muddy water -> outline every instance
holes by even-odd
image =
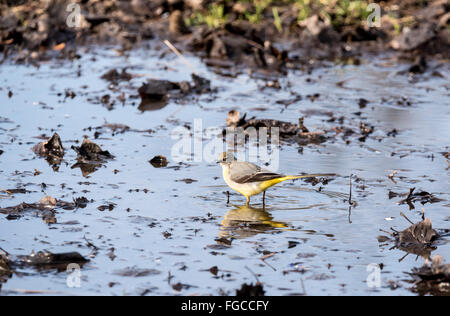
[[[334,65],[307,73],[292,70],[287,77],[279,78],[281,89],[263,88],[267,82],[245,72],[234,76],[222,76],[193,56],[187,58],[199,74],[210,79],[217,92],[180,100],[173,100],[143,111],[138,109],[137,88],[148,78],[190,80],[190,68],[170,54],[160,59],[161,51],[152,46],[120,57],[113,49],[106,48],[81,52],[81,59],[72,63],[57,60],[42,64],[40,68],[3,64],[0,68],[1,92],[0,149],[4,151],[0,158],[0,189],[25,188],[30,192],[0,199],[1,207],[37,202],[46,194],[67,202],[82,195],[93,201],[85,209],[69,210],[57,209],[57,223],[48,225],[37,211],[26,212],[19,219],[9,220],[2,214],[0,220],[0,246],[13,255],[24,255],[45,249],[56,253],[76,251],[91,260],[82,270],[81,288],[69,288],[66,283],[68,273],[21,268],[22,277],[14,276],[4,284],[0,293],[6,296],[33,289],[48,294],[126,295],[233,294],[244,283],[256,282],[255,273],[268,295],[306,294],[310,295],[411,294],[408,272],[424,263],[424,259],[391,247],[378,243],[379,229],[404,229],[410,225],[399,213],[404,212],[414,223],[420,220],[422,207],[437,229],[449,229],[449,166],[442,153],[449,151],[450,123],[448,65],[431,64],[445,77],[431,76],[432,70],[414,82],[398,72],[408,67],[393,63],[387,58],[365,60],[361,66]],[[363,142],[350,135],[348,144],[340,135],[320,145],[306,145],[301,152],[297,144],[282,144],[280,154],[280,173],[320,172],[340,174],[323,189],[344,194],[349,193],[349,175],[354,174],[359,179],[353,183],[353,199],[358,203],[349,216],[348,205],[341,196],[321,194],[313,191],[320,186],[301,181],[278,186],[268,192],[266,209],[262,208],[261,197],[255,197],[251,208],[245,207],[243,197],[233,193],[228,206],[220,168],[214,163],[187,161],[179,165],[171,160],[171,131],[178,126],[192,125],[195,118],[202,118],[203,128],[214,126],[223,127],[229,109],[236,109],[251,116],[287,120],[295,123],[299,117],[306,116],[305,125],[312,131],[338,126],[329,119],[344,116],[344,125],[358,131],[361,121],[374,127],[375,131]],[[76,153],[69,148],[86,135],[94,139],[95,128],[106,122],[127,124],[133,131],[114,134],[106,129],[95,141],[115,155],[115,159],[106,163],[90,174],[83,174],[79,168],[70,168],[76,163]],[[36,157],[31,149],[41,135],[51,136],[55,130],[61,137],[67,153],[58,171],[54,171],[44,159]],[[397,204],[401,197],[388,199],[389,191],[407,193],[411,187],[431,193],[444,201],[422,205],[416,202],[414,211]],[[136,76],[129,82],[121,82],[113,89],[99,77],[110,69],[123,67]],[[373,263],[383,265],[380,288],[369,288],[366,283],[369,273],[366,266]],[[123,105],[119,100],[110,110],[98,101],[107,93],[115,100],[123,91],[128,96]],[[450,244],[445,236],[432,253],[450,260]],[[168,157],[169,166],[155,169],[148,161],[158,153]],[[303,99],[286,107],[275,101],[293,99],[292,93],[300,94]],[[114,210],[98,211],[98,206],[115,203]],[[216,239],[234,237],[230,246],[219,243]],[[369,100],[367,106],[361,109],[357,104],[360,97]],[[67,88],[76,93],[75,98],[65,97]],[[277,253],[262,262],[261,257],[272,252]],[[217,277],[208,270],[214,266],[218,267]],[[395,137],[386,135],[395,128],[399,132]],[[393,183],[387,176],[397,169]],[[314,101],[306,96],[320,94]],[[399,287],[392,291],[392,283]]]

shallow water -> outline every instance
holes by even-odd
[[[67,272],[22,270],[23,277],[14,276],[3,284],[0,295],[20,294],[22,290],[36,290],[51,294],[92,295],[150,295],[233,294],[243,283],[262,282],[267,295],[329,295],[411,294],[408,272],[424,263],[424,259],[411,254],[399,261],[407,253],[378,243],[379,229],[405,229],[410,225],[399,213],[403,212],[414,222],[420,221],[422,206],[436,229],[449,229],[450,184],[448,163],[442,153],[450,150],[449,66],[431,62],[445,78],[428,75],[430,71],[415,82],[398,73],[409,66],[392,63],[387,57],[367,60],[360,66],[337,65],[318,69],[309,74],[292,70],[287,77],[279,78],[282,89],[263,88],[266,82],[244,72],[234,78],[221,76],[194,57],[187,57],[200,75],[210,79],[217,92],[161,105],[151,111],[140,112],[136,89],[148,78],[168,79],[173,81],[190,80],[190,68],[170,54],[160,59],[161,46],[152,42],[150,49],[140,49],[121,57],[111,48],[81,51],[82,58],[72,63],[58,60],[42,64],[40,68],[3,64],[0,68],[0,100],[2,105],[0,125],[0,189],[25,188],[32,192],[0,200],[1,207],[37,202],[46,194],[66,202],[81,196],[95,200],[85,208],[73,211],[57,210],[57,224],[48,225],[36,211],[29,211],[17,220],[6,220],[3,213],[0,218],[0,246],[13,255],[24,255],[45,249],[55,253],[76,251],[92,260],[82,268],[81,288],[69,288],[66,283]],[[281,144],[279,172],[291,174],[306,172],[337,173],[338,177],[325,186],[324,190],[345,194],[349,193],[349,175],[354,174],[359,180],[353,182],[353,198],[357,203],[349,218],[348,205],[342,198],[317,193],[309,182],[298,181],[277,186],[268,191],[266,210],[262,209],[261,196],[253,197],[252,209],[244,206],[245,198],[232,193],[230,206],[226,204],[226,186],[222,180],[220,167],[213,163],[188,161],[180,165],[171,160],[171,148],[177,142],[169,136],[174,128],[185,125],[193,126],[194,119],[201,118],[203,127],[224,127],[227,113],[231,108],[251,116],[297,122],[298,117],[305,116],[305,125],[311,130],[329,129],[339,124],[328,122],[330,112],[336,118],[345,117],[344,124],[358,130],[361,121],[373,125],[376,131],[363,142],[351,136],[349,145],[339,136],[320,145],[305,145],[301,154],[297,144]],[[94,141],[95,130],[85,128],[102,126],[105,122],[125,124],[139,131],[153,129],[153,133],[130,131],[113,135],[106,130],[95,141],[116,157],[85,178],[79,168],[70,168],[76,161],[76,153],[69,148],[86,135]],[[67,153],[57,172],[30,150],[40,140],[36,137],[43,134],[50,137],[55,130],[59,133]],[[431,193],[443,201],[424,205],[417,203],[411,212],[406,205],[397,205],[402,197],[388,198],[389,191],[407,193],[411,187]],[[108,89],[109,83],[99,77],[110,69],[123,67],[136,76],[129,82],[121,82],[115,92]],[[365,282],[369,275],[367,265],[383,263],[380,288],[369,288]],[[111,111],[96,101],[107,93],[114,99],[123,92],[128,96],[124,105],[117,101]],[[450,246],[445,236],[431,255],[440,254],[450,262]],[[154,168],[148,161],[159,153],[169,158],[167,168]],[[286,107],[275,101],[293,98],[292,91],[303,96],[302,100]],[[234,237],[231,246],[215,242],[220,237]],[[114,210],[100,212],[97,206],[115,203]],[[370,103],[361,110],[358,105],[359,98],[366,98]],[[74,99],[64,97],[66,88],[77,93]],[[172,285],[180,282],[186,285],[181,291],[173,290]],[[269,252],[278,252],[263,262],[260,258]],[[216,277],[209,270],[213,265],[220,269]],[[396,137],[385,136],[394,128],[399,132]],[[94,254],[86,239],[100,249]],[[400,287],[391,291],[390,281],[396,281]],[[411,105],[397,104],[405,96]],[[320,93],[314,102],[305,96]],[[393,182],[387,176],[398,170]],[[187,183],[182,179],[193,179],[197,182]],[[35,168],[42,173],[35,176]]]

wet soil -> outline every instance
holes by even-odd
[[[398,58],[414,61],[426,57],[449,58],[449,38],[448,34],[449,6],[445,0],[423,1],[403,1],[393,0],[382,2],[379,25],[371,28],[357,9],[347,10],[336,5],[326,6],[312,3],[307,10],[309,14],[300,19],[298,4],[286,1],[275,2],[261,11],[256,22],[248,17],[258,11],[257,4],[241,1],[208,1],[172,0],[144,1],[140,0],[98,1],[71,1],[65,0],[25,1],[7,1],[0,4],[0,50],[4,60],[10,56],[17,62],[37,64],[55,57],[73,60],[80,58],[81,53],[76,48],[81,44],[117,44],[121,53],[140,46],[149,39],[171,40],[184,50],[189,50],[206,59],[210,65],[229,67],[233,65],[260,71],[285,73],[288,68],[313,67],[325,60],[343,60],[350,63],[359,64],[361,54],[369,52],[380,53],[395,51]],[[222,10],[222,16],[211,16],[220,23],[213,25],[205,23],[195,23],[195,16],[210,14],[213,3]],[[410,69],[422,73],[427,63],[419,62]],[[126,76],[126,72],[109,74],[117,77]],[[278,20],[271,8],[277,9]]]
[[[88,261],[82,266],[81,288],[69,288],[66,282],[68,273],[52,269],[39,270],[32,266],[10,264],[1,256],[0,270],[1,295],[30,293],[45,294],[220,295],[253,292],[266,295],[391,294],[405,295],[426,294],[416,287],[408,273],[423,266],[425,259],[389,242],[379,243],[380,229],[402,231],[410,226],[399,213],[404,212],[413,223],[422,221],[422,206],[439,236],[429,250],[430,256],[440,254],[447,263],[450,257],[448,238],[450,197],[449,170],[449,64],[429,59],[427,71],[413,76],[403,73],[411,65],[400,63],[390,55],[362,58],[359,66],[329,63],[312,71],[290,70],[283,76],[260,77],[251,72],[224,76],[222,67],[209,67],[199,58],[186,54],[186,58],[200,76],[211,81],[211,90],[187,96],[175,96],[142,109],[139,88],[150,79],[191,82],[191,69],[160,42],[156,40],[148,43],[148,47],[122,53],[114,46],[80,48],[80,58],[70,62],[57,59],[41,63],[38,68],[28,65],[17,66],[13,60],[5,61],[0,68],[2,111],[0,117],[0,247],[9,253],[10,261],[46,250],[53,254],[77,253]],[[320,132],[326,141],[318,143],[281,140],[279,172],[296,174],[320,172],[338,174],[328,181],[298,181],[278,186],[267,192],[265,209],[259,196],[252,199],[252,207],[246,207],[243,197],[232,192],[227,205],[227,187],[216,164],[188,159],[179,163],[172,158],[171,148],[177,141],[170,133],[180,127],[193,131],[195,118],[202,118],[202,129],[215,126],[221,136],[231,109],[247,114],[247,119],[288,121],[304,133]],[[51,138],[57,132],[65,153],[56,163],[34,153],[32,147]],[[79,151],[86,137],[115,158],[87,159]],[[380,288],[369,288],[367,266],[374,263],[382,267]],[[126,69],[126,79],[105,80],[102,76],[114,69]],[[427,201],[414,193],[426,192],[437,200]],[[13,208],[23,203],[34,206],[28,210]],[[401,200],[405,199],[416,206],[413,210]],[[404,194],[393,198],[391,191]],[[100,102],[108,94],[110,102]],[[352,173],[351,199],[349,184]]]

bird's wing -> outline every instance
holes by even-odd
[[[270,171],[262,168],[252,163],[235,161],[235,162],[231,163],[230,168],[230,177],[232,181],[239,183],[247,183],[265,181],[275,179],[283,176],[283,175],[276,173]]]

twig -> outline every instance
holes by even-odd
[[[402,212],[400,212],[400,215],[406,219],[407,221],[413,225],[415,224],[411,221],[411,220],[407,218],[405,214]]]
[[[9,255],[9,253],[1,247],[0,246],[0,250],[4,252],[8,257]]]
[[[353,174],[351,174],[350,177],[350,181],[349,183],[350,187],[349,191],[350,189],[349,196],[349,205],[350,205],[354,204],[352,202],[352,180]]]
[[[402,262],[409,254],[410,253],[406,253],[403,257],[398,260],[398,262]]]
[[[350,184],[349,182],[350,187],[349,192],[350,190],[349,195],[349,201],[348,218],[349,224],[351,224],[352,223],[351,218],[351,209],[353,204],[352,199],[352,178],[353,174],[351,174],[350,177]]]
[[[275,268],[264,260],[262,260],[263,262],[264,263],[269,267],[275,271],[277,271],[276,268]]]
[[[391,232],[381,229],[379,229],[380,231],[385,233],[392,237],[393,237],[393,234]]]
[[[255,277],[255,278],[258,283],[260,283],[258,276],[247,266],[244,267]]]
[[[169,286],[171,283],[171,279],[174,277],[172,276],[170,271],[168,271],[168,278],[167,278]]]
[[[36,290],[18,289],[12,289],[11,292],[14,292],[22,294],[61,294],[62,292],[53,291],[43,290]]]
[[[261,259],[264,263],[275,271],[278,271],[275,268],[265,261],[267,259],[275,255],[276,253],[277,255],[277,252],[274,252],[270,253],[261,257]]]
[[[91,247],[95,249],[93,250],[98,250],[100,249],[96,246],[85,237],[87,236],[85,236],[83,237],[86,242],[87,242],[87,246],[91,248]]]
[[[12,193],[10,191],[6,190],[0,189],[0,192],[3,192],[8,194],[8,196],[0,196],[1,199],[6,199],[10,197],[11,197]]]
[[[246,42],[252,46],[253,46],[261,50],[264,50],[264,47],[258,43],[254,41],[247,39],[245,39]]]
[[[193,66],[181,53],[170,41],[166,40],[164,40],[163,43],[174,53],[179,57],[192,72],[196,75],[198,75]]]
[[[303,291],[303,295],[306,296],[307,295],[306,290],[305,288],[303,279],[301,277],[300,282],[301,280],[301,284]]]
[[[390,174],[388,175],[389,179],[395,184],[396,184],[398,183],[394,180],[394,176],[399,172],[396,170],[395,170]]]

